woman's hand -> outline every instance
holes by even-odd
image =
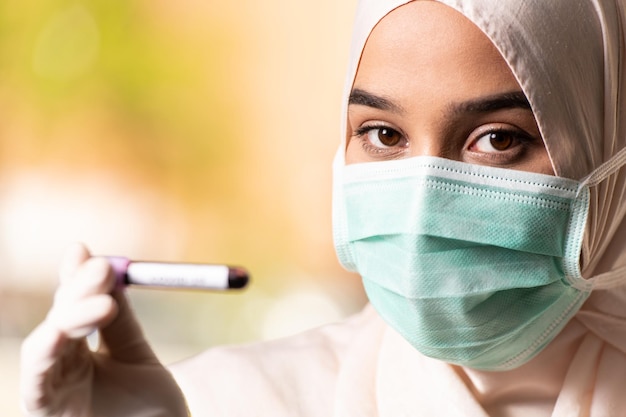
[[[107,261],[102,258],[91,258],[84,246],[76,245],[68,249],[60,270],[61,283],[55,295],[53,305],[45,320],[27,337],[22,346],[20,391],[24,411],[33,416],[93,417],[151,416],[184,417],[188,415],[183,395],[170,374],[161,364],[146,341],[123,293],[115,288],[115,277]],[[96,330],[100,331],[100,346],[96,352],[91,352],[85,337]]]

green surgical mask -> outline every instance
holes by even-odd
[[[475,165],[433,157],[417,157],[394,161],[364,163],[345,166],[341,154],[335,160],[334,233],[337,255],[345,267],[360,274],[370,301],[384,320],[424,355],[459,365],[486,370],[504,370],[516,367],[531,359],[560,332],[590,294],[594,284],[580,275],[579,260],[589,201],[589,188],[623,164],[626,155],[623,151],[612,169],[601,169],[581,182],[553,176]]]

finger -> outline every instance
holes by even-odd
[[[104,353],[122,362],[129,362],[158,363],[156,356],[146,341],[141,328],[125,296],[122,291],[113,291],[115,287],[115,277],[109,263],[103,258],[91,258],[86,248],[81,245],[75,245],[68,249],[63,265],[63,282],[57,293],[50,316],[55,326],[59,328],[65,334],[72,337],[83,337],[99,327],[100,339],[99,352]],[[116,306],[115,311],[105,312],[94,310],[82,320],[76,317],[84,314],[79,313],[76,306],[91,297],[111,292],[111,296]]]
[[[69,305],[63,305],[55,306],[51,311],[46,320],[52,326],[68,338],[75,339],[85,337],[99,328],[104,327],[113,321],[118,311],[117,302],[108,294],[100,294],[91,296],[77,301]]]
[[[35,368],[45,369],[49,368],[66,344],[68,340],[54,327],[44,322],[39,325],[26,337],[22,343],[21,349],[22,369],[27,369],[32,370]]]
[[[29,415],[36,410],[42,409],[47,405],[49,393],[47,392],[45,382],[46,376],[55,362],[62,339],[62,335],[57,331],[49,326],[41,324],[24,339],[21,346],[20,363],[20,396],[22,407]]]
[[[143,331],[125,295],[122,291],[115,291],[111,294],[116,301],[118,309],[118,313],[111,323],[100,330],[100,345],[99,352],[108,354],[111,357],[121,362],[130,363],[160,363],[144,336]]]
[[[73,276],[60,286],[55,295],[55,305],[60,303],[65,304],[69,304],[92,295],[110,293],[113,289],[115,285],[115,277],[109,263],[103,258],[90,258],[77,267]]]
[[[84,245],[80,243],[74,243],[67,248],[64,253],[59,269],[59,275],[61,284],[71,281],[76,271],[81,264],[91,257],[90,253]]]
[[[22,343],[20,360],[21,362],[19,388],[22,408],[27,415],[58,415],[50,411],[56,408],[54,404],[65,401],[63,392],[69,383],[81,383],[76,379],[79,374],[86,383],[89,379],[88,373],[91,367],[90,353],[84,338],[73,340],[69,339],[46,321],[37,326]]]
[[[88,351],[85,340],[81,339],[73,340],[69,339],[48,322],[42,322],[22,342],[20,355],[22,380],[31,380],[34,378],[45,377],[45,375],[52,367],[56,365],[60,357],[67,356],[69,352],[75,352],[81,349]]]

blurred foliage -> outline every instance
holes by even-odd
[[[197,194],[198,185],[207,186],[199,179],[223,173],[233,160],[225,156],[236,154],[239,141],[233,139],[232,121],[237,113],[236,102],[227,88],[233,81],[228,66],[220,63],[229,62],[237,49],[233,33],[209,22],[197,37],[190,37],[161,21],[148,6],[148,2],[84,1],[5,2],[0,15],[2,62],[1,70],[2,85],[20,95],[19,104],[33,111],[38,130],[29,149],[36,161],[46,158],[56,149],[66,148],[83,161],[125,165],[128,170],[148,176],[154,181],[173,182],[172,187],[190,198]],[[53,135],[55,128],[64,123],[80,123],[80,118],[89,125],[90,138]],[[97,156],[88,151],[98,146]],[[199,184],[189,180],[197,177]]]
[[[8,400],[15,400],[16,344],[9,339],[26,335],[44,316],[52,300],[58,258],[67,242],[83,239],[96,253],[125,255],[132,258],[233,263],[246,266],[252,272],[252,285],[246,291],[229,294],[131,289],[128,293],[150,339],[167,362],[216,344],[247,341],[293,332],[356,311],[365,301],[358,279],[340,269],[333,253],[330,218],[331,161],[338,142],[340,102],[353,8],[357,0],[305,2],[286,0],[222,2],[211,0],[5,0],[0,3],[0,267],[0,349],[0,364],[5,364],[0,382],[3,413],[13,417]]]
[[[243,264],[253,272],[253,287],[241,296],[130,291],[148,331],[156,337],[203,345],[261,337],[260,324],[277,299],[302,283],[322,288],[349,313],[364,302],[357,282],[339,269],[333,253],[330,220],[331,161],[337,142],[339,103],[352,5],[330,1],[302,5],[288,0],[228,2],[189,0],[174,2],[163,0],[8,0],[0,3],[0,111],[5,122],[0,125],[0,171],[7,179],[1,186],[10,187],[14,173],[26,172],[38,178],[54,194],[83,192],[76,184],[94,178],[109,178],[117,187],[130,190],[123,197],[157,195],[152,215],[157,225],[141,236],[146,249],[120,255]],[[60,203],[51,197],[49,202],[31,201],[42,214],[41,224],[71,221],[44,214]],[[25,240],[59,246],[65,236],[53,240],[41,226]],[[120,227],[115,211],[102,209],[96,219],[108,228]],[[28,273],[40,273],[34,260],[8,280],[19,281]],[[116,253],[118,246],[96,242],[87,241],[99,253]],[[182,248],[159,250],[159,242],[183,241]],[[129,241],[134,228],[119,230],[119,242]],[[39,320],[48,306],[40,303],[31,322]],[[70,202],[56,211],[73,212]],[[56,254],[61,248],[45,248],[41,250]],[[93,182],[92,188],[105,190],[101,183]],[[174,217],[179,228],[168,227]]]

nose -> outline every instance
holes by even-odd
[[[422,133],[413,137],[409,146],[410,152],[410,156],[414,157],[417,156],[428,156],[445,158],[450,159],[456,159],[452,148],[449,144],[447,140],[440,135],[429,133]]]

